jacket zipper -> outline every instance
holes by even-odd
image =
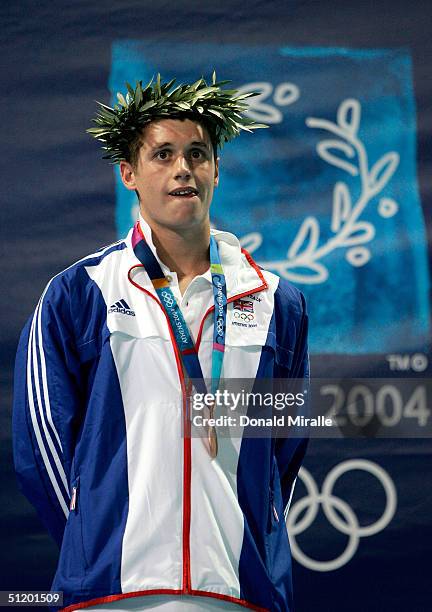
[[[184,425],[185,429],[184,446],[184,474],[185,492],[183,505],[184,509],[183,518],[183,557],[184,561],[183,566],[184,570],[183,575],[183,591],[187,593],[191,592],[190,544],[191,481],[191,442],[190,431],[191,423],[188,417],[188,407],[186,403],[191,392],[184,398],[184,414],[185,420]],[[229,303],[240,298],[266,289],[268,285],[264,282],[261,286],[249,291],[241,293],[231,297],[226,301]],[[214,304],[205,313],[201,322],[196,344],[196,351],[198,354],[204,322],[209,313],[214,310]],[[182,388],[184,383],[184,376],[183,369],[181,369],[181,376],[183,380]]]
[[[169,319],[161,305],[160,306],[166,317],[176,360],[177,368],[182,391],[183,417],[183,508],[182,558],[183,562],[182,591],[185,594],[191,594],[190,542],[191,500],[191,425],[188,412],[189,410],[190,380],[186,386],[184,371],[182,362]]]
[[[177,368],[182,391],[183,417],[183,500],[182,558],[183,562],[182,591],[185,594],[191,594],[190,542],[191,500],[191,425],[188,412],[189,410],[190,381],[186,384],[183,366],[172,328],[169,320],[161,305],[159,304],[166,317],[176,360]]]
[[[168,316],[157,297],[150,292],[133,281],[130,276],[132,269],[144,266],[142,264],[131,267],[128,273],[129,281],[136,287],[151,297],[158,304],[166,319],[174,351],[182,392],[183,406],[184,442],[183,446],[184,452],[184,466],[183,473],[184,481],[183,510],[183,536],[182,540],[183,548],[183,564],[182,593],[187,594],[192,593],[191,582],[190,551],[191,495],[191,441],[190,432],[191,425],[188,413],[188,399],[182,362]],[[231,297],[227,301],[228,303],[245,296],[253,294],[268,288],[268,285],[256,266],[256,270],[263,283],[258,287],[241,293]],[[204,321],[210,312],[214,309],[214,305],[207,310],[201,322],[196,344],[196,350],[198,353]],[[247,254],[250,264],[252,260],[249,254]]]
[[[183,568],[182,585],[182,591],[185,595],[191,592],[190,550],[190,525],[191,473],[191,452],[190,423],[188,416],[187,394],[182,362],[168,315],[155,295],[131,279],[130,272],[135,268],[144,266],[140,265],[131,267],[128,273],[128,278],[133,285],[153,299],[160,308],[166,319],[176,362],[182,393],[184,438],[183,447],[183,483],[184,487],[183,504],[182,555]]]
[[[186,393],[183,368],[182,366],[179,371],[183,394],[184,430],[184,487],[183,512],[183,593],[191,593],[190,541],[191,503],[191,438],[190,434],[191,428],[191,424],[188,412],[190,408],[188,404],[189,400],[191,382],[188,383],[188,392]],[[264,284],[252,290],[233,296],[227,300],[228,303],[247,295],[261,291],[268,287],[265,282]],[[210,312],[214,309],[214,305],[206,311],[201,322],[196,344],[196,350],[198,354],[204,321]],[[173,343],[177,357],[177,346],[173,338]],[[169,325],[171,337],[173,337],[171,326]]]
[[[190,405],[189,400],[191,388],[191,383],[189,380],[183,399],[184,429],[184,482],[183,511],[183,590],[186,594],[191,592],[191,578],[190,555],[190,534],[191,512],[191,422],[189,416]],[[183,385],[184,383],[184,373],[182,369]]]

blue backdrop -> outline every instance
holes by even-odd
[[[219,79],[231,79],[235,87],[260,90],[249,110],[251,117],[270,123],[270,129],[243,135],[222,150],[220,183],[212,205],[212,224],[236,233],[257,262],[295,283],[307,296],[311,320],[312,371],[315,376],[411,376],[430,377],[430,247],[427,240],[431,221],[430,72],[432,45],[429,29],[432,8],[424,1],[326,2],[198,3],[193,1],[154,3],[132,0],[102,3],[25,1],[2,7],[2,151],[3,204],[1,208],[3,301],[1,358],[2,408],[0,415],[0,524],[2,541],[0,590],[49,589],[58,553],[26,500],[18,492],[13,474],[10,429],[13,358],[19,333],[49,278],[74,261],[123,235],[136,215],[136,200],[120,186],[117,173],[102,159],[99,147],[85,132],[96,109],[94,99],[109,103],[126,81],[147,80],[156,72],[182,79],[209,77],[215,67]],[[428,439],[368,440],[313,440],[297,485],[288,519],[294,560],[295,597],[298,611],[421,611],[430,609],[429,561],[432,553],[431,443]]]
[[[213,224],[233,231],[263,266],[304,287],[312,318],[311,344],[315,353],[363,353],[395,351],[406,345],[424,350],[429,330],[429,276],[424,218],[418,194],[416,159],[416,123],[410,50],[406,49],[364,49],[297,47],[273,45],[227,44],[221,48],[216,44],[174,43],[156,44],[152,41],[120,41],[113,44],[110,84],[113,105],[118,91],[125,92],[125,82],[149,81],[158,70],[166,79],[193,80],[204,71],[210,77],[213,65],[241,91],[259,90],[261,95],[252,100],[251,117],[268,123],[272,129],[259,131],[252,137],[244,135],[222,152],[221,189],[217,191],[212,208]],[[124,236],[136,214],[136,194],[125,190],[116,172],[116,217],[119,236]],[[411,270],[410,283],[401,283],[401,270]],[[323,288],[333,297],[322,301]]]

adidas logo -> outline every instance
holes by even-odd
[[[108,314],[113,313],[117,313],[124,314],[132,316],[136,316],[134,311],[130,309],[130,307],[124,299],[122,299],[112,305],[111,306],[108,311]]]

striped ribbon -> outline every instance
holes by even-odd
[[[159,263],[145,239],[138,221],[134,227],[132,238],[132,244],[136,256],[143,265],[152,282],[153,286],[168,317],[182,361],[189,378],[193,380],[197,391],[206,394],[207,390],[204,379],[196,348],[189,330],[180,308]],[[227,305],[226,283],[215,238],[210,235],[210,266],[214,303],[213,345],[212,350],[211,390],[213,395],[219,386],[225,348]],[[215,427],[208,427],[208,434],[210,449],[210,454],[214,457],[217,453],[217,442],[216,431]],[[213,418],[214,407],[210,407],[210,418]]]

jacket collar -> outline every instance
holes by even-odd
[[[267,284],[260,270],[249,254],[242,248],[238,239],[234,234],[216,229],[209,230],[217,242],[219,254],[226,279],[228,299],[260,290],[267,289]],[[159,258],[153,242],[151,229],[147,222],[139,215],[141,228],[146,240],[160,264],[164,274],[169,274],[170,270]],[[147,290],[155,293],[152,283],[148,275],[142,267],[137,267],[132,273],[135,282]],[[134,252],[131,242],[133,227],[129,232],[125,240],[130,261],[132,267],[141,265]],[[211,283],[210,269],[202,276]]]

